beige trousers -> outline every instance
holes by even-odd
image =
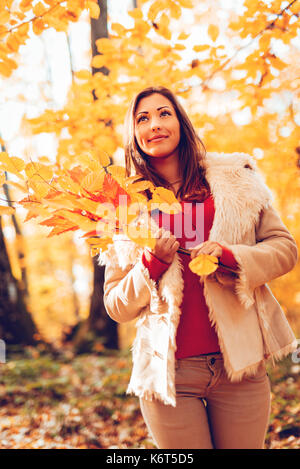
[[[270,384],[265,365],[260,366],[255,376],[243,378],[240,382],[234,383],[229,380],[224,369],[222,355],[218,354],[200,356],[177,360],[175,380],[176,388],[176,407],[166,405],[156,400],[151,401],[140,399],[141,412],[150,433],[157,447],[161,449],[263,449],[270,413]]]

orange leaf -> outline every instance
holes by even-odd
[[[127,203],[130,204],[131,200],[130,195],[114,180],[110,174],[105,174],[105,177],[103,183],[103,189],[102,187],[103,192],[110,200],[114,205],[115,207],[119,206],[119,205],[121,201],[120,196],[127,196]]]

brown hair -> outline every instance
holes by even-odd
[[[126,115],[125,122],[124,133],[126,176],[131,176],[132,163],[137,175],[141,175],[141,180],[149,180],[156,186],[162,186],[170,189],[170,184],[162,176],[158,175],[154,167],[152,166],[147,154],[144,153],[139,146],[135,137],[134,124],[135,113],[140,100],[155,93],[165,96],[172,104],[176,113],[180,126],[179,158],[180,172],[183,181],[176,195],[182,200],[196,200],[200,202],[204,200],[209,194],[209,186],[205,176],[204,160],[206,151],[203,143],[197,134],[191,122],[184,109],[176,97],[169,89],[159,86],[146,88],[139,92],[132,101]],[[147,195],[149,199],[149,190]]]

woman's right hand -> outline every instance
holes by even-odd
[[[160,228],[156,234],[157,238],[156,239],[156,243],[154,249],[152,249],[152,253],[159,259],[164,262],[168,263],[172,263],[176,252],[180,246],[180,244],[175,236],[171,232],[164,229],[165,228]]]

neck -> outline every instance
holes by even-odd
[[[149,160],[154,168],[155,168],[156,172],[170,183],[174,183],[175,181],[180,182],[181,177],[180,172],[178,159],[176,154],[171,154],[173,155],[169,155],[162,157],[158,157],[148,156]]]

